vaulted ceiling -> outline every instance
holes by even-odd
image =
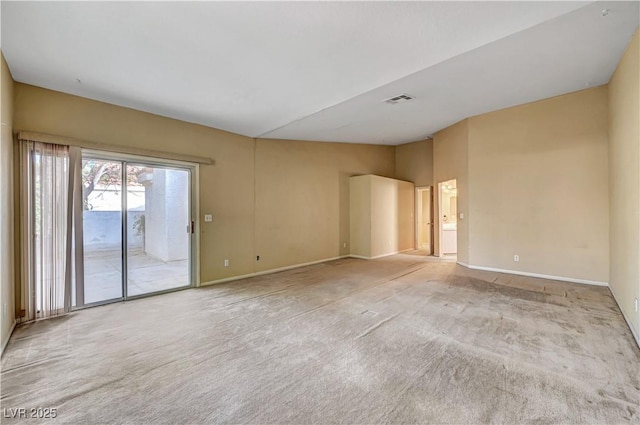
[[[465,117],[607,83],[639,23],[639,2],[193,2],[1,2],[1,46],[13,76],[17,81],[255,137],[395,145],[421,139]],[[384,100],[402,93],[415,99],[391,105]]]

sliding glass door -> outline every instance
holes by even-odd
[[[82,304],[93,304],[113,300],[118,300],[124,297],[122,280],[123,276],[122,260],[123,256],[122,243],[123,239],[122,232],[123,219],[121,178],[123,168],[121,162],[94,158],[83,157],[82,164],[82,185],[84,274],[83,285],[75,285],[76,291],[74,295],[75,305]]]
[[[134,298],[140,296],[192,286],[192,194],[191,182],[192,168],[157,162],[132,162],[109,155],[92,154],[84,153],[82,164],[83,208],[83,250],[84,268],[83,279],[77,279],[73,294],[73,306],[78,307]]]
[[[143,164],[126,164],[127,212],[127,244],[126,257],[127,279],[127,295],[134,296],[178,288],[190,285],[190,242],[191,230],[189,185],[190,177],[188,170],[169,167],[152,166]]]

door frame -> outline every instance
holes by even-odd
[[[418,198],[421,202],[425,191],[429,190],[429,211],[431,219],[430,218],[429,228],[430,240],[429,245],[430,255],[434,256],[434,213],[433,215],[434,207],[433,186],[419,186],[415,187],[414,206],[414,215],[415,219],[414,230],[414,247],[416,250],[420,249],[419,242],[419,229],[420,227],[418,219],[422,215],[418,213],[421,211],[422,205],[419,205]]]
[[[437,183],[437,197],[438,203],[437,214],[438,212],[437,219],[438,243],[437,257],[443,257],[442,248],[442,226],[443,228],[442,219],[442,188],[443,184],[446,180]]]
[[[83,148],[81,157],[83,161],[85,158],[117,162],[121,163],[121,180],[123,184],[121,190],[121,251],[122,271],[121,275],[122,291],[121,297],[78,305],[72,306],[72,310],[76,310],[118,302],[138,299],[192,288],[200,285],[199,277],[200,273],[199,250],[199,232],[200,224],[198,219],[199,203],[199,164],[181,161],[128,154],[123,154]],[[189,187],[188,194],[188,201],[191,230],[189,234],[189,285],[132,296],[128,296],[127,239],[127,199],[126,176],[127,165],[143,165],[158,168],[183,170],[188,172]],[[76,296],[79,291],[84,294],[84,276],[75,276]],[[83,225],[80,225],[80,247],[82,261],[84,261],[83,242]]]
[[[433,254],[438,257],[442,257],[447,253],[444,253],[442,248],[443,244],[443,228],[444,224],[443,219],[443,204],[442,199],[443,185],[450,181],[456,181],[456,190],[457,188],[457,177],[453,177],[442,181],[437,183],[437,196],[438,204],[437,208],[438,212],[437,218],[438,244],[437,243],[438,250],[437,255]],[[456,210],[457,208],[457,197],[456,199]],[[456,216],[456,223],[457,221],[457,214]],[[456,254],[457,257],[457,251]]]

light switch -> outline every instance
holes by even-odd
[[[205,214],[204,217],[204,221],[207,222],[212,222],[213,219],[211,214]]]

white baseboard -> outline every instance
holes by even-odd
[[[307,266],[326,262],[349,257],[349,255],[344,255],[335,257],[327,258],[310,262],[303,263],[272,269],[236,276],[205,282],[201,282],[199,285],[200,287],[229,282],[253,277],[275,273],[288,270]]]
[[[414,248],[410,248],[404,250],[383,254],[371,257],[368,257],[359,255],[351,254],[347,256],[349,257],[370,260],[382,258],[414,250]]]
[[[614,299],[618,305],[621,312],[627,324],[630,329],[635,340],[638,346],[639,348],[640,346],[640,335],[638,331],[637,332],[633,325],[631,321],[624,311],[621,306],[622,305],[620,301],[616,295],[611,285],[609,285],[609,289]]]
[[[465,267],[472,269],[494,272],[504,273],[539,278],[551,280],[566,281],[567,282],[585,284],[599,286],[609,286],[608,282],[597,281],[567,277],[542,274],[519,271],[472,265],[457,261],[457,263]]]
[[[638,346],[640,347],[640,336],[639,331],[636,331],[631,321],[622,308],[621,303],[610,284],[606,282],[596,281],[555,276],[533,273],[494,268],[488,267],[469,265],[463,262],[457,261],[458,264],[468,268],[473,269],[518,275],[563,281],[575,283],[585,284],[608,287],[624,318]]]
[[[198,286],[206,286],[228,282],[253,277],[279,272],[301,267],[317,264],[349,257],[368,260],[381,258],[413,250],[413,247],[408,249],[394,252],[373,257],[368,257],[351,254],[322,259],[310,262],[303,263],[272,269],[241,275],[205,282],[201,282]]]
[[[0,357],[5,351],[5,349],[10,339],[15,328],[17,323],[14,318],[14,320],[13,323],[8,333],[6,340],[2,341],[2,344],[0,348]]]

